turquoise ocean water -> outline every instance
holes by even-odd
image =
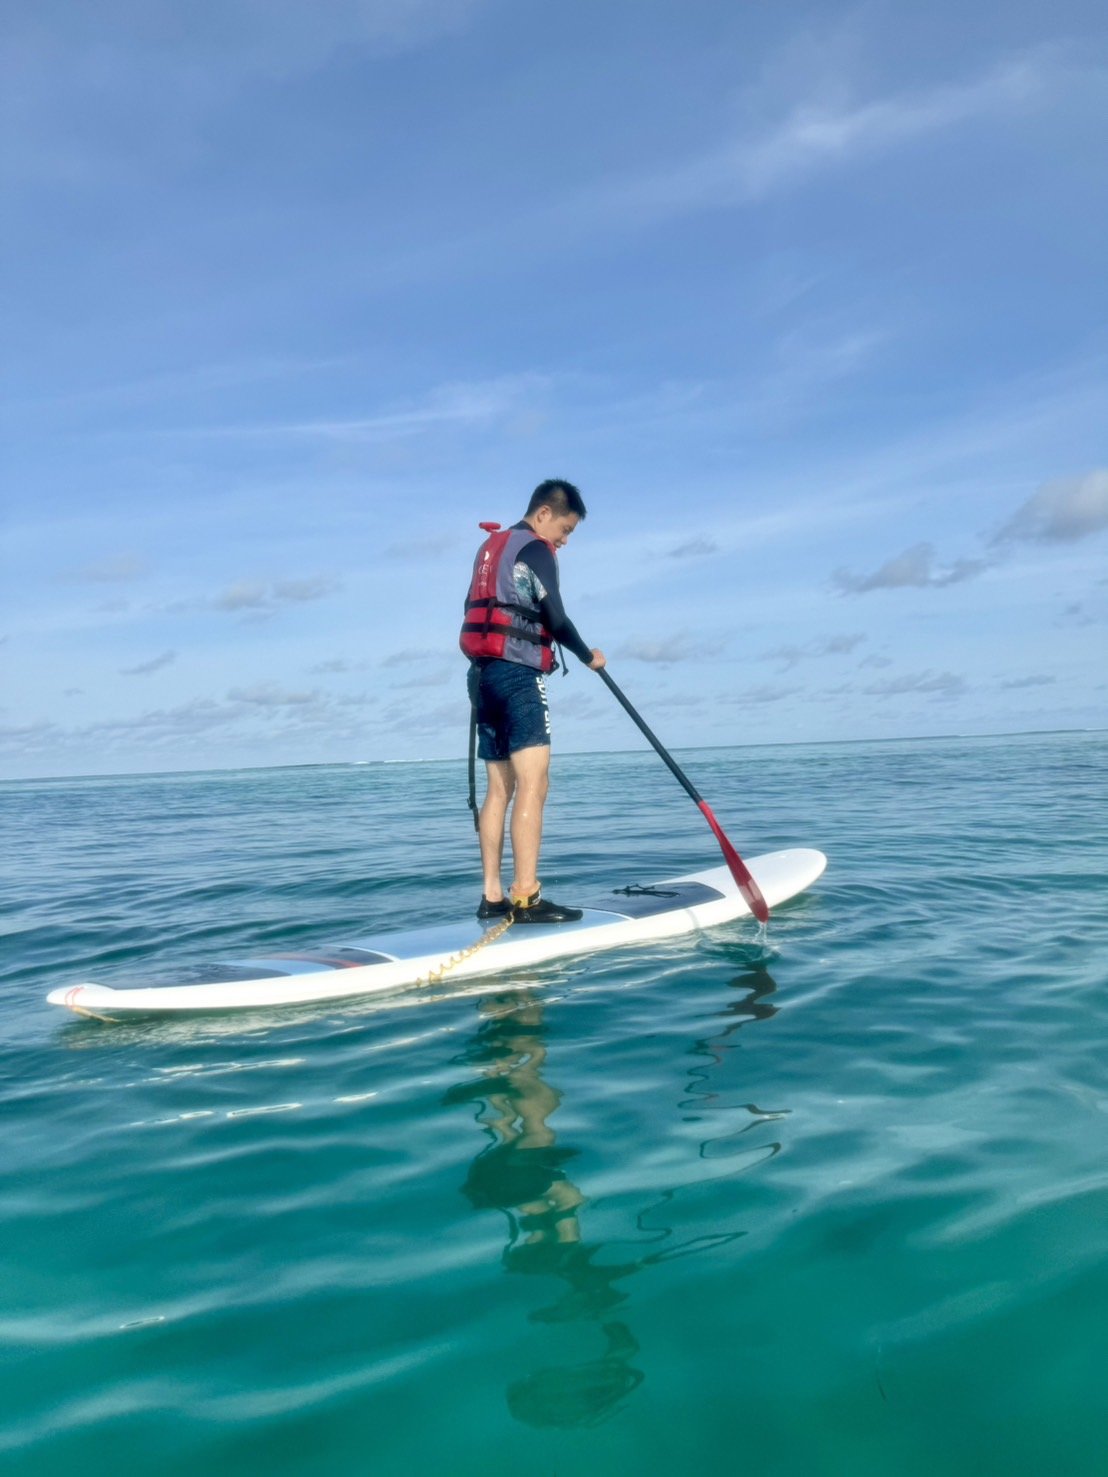
[[[11,1473],[438,1474],[758,1473],[758,1477],[867,1477],[871,1474],[1104,1474],[1108,1355],[1108,1001],[1108,735],[1076,735],[687,752],[681,759],[744,854],[803,844],[826,850],[831,866],[809,894],[778,910],[764,939],[753,925],[409,997],[280,1013],[104,1026],[44,1006],[54,984],[164,977],[179,967],[439,920],[472,908],[479,892],[462,764],[413,764],[11,783],[0,787],[8,875],[3,904],[0,1196],[0,1467]],[[556,758],[543,877],[553,897],[719,864],[702,819],[652,753]]]

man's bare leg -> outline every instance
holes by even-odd
[[[549,787],[550,746],[536,745],[513,752],[509,761],[515,786],[515,797],[512,809],[511,836],[514,870],[511,892],[516,897],[530,897],[538,888],[537,868],[541,843],[543,810]]]
[[[506,812],[515,787],[511,763],[507,761],[486,761],[487,783],[486,795],[479,814],[479,834],[484,880],[484,896],[490,902],[500,902],[504,896],[501,879],[501,870]]]

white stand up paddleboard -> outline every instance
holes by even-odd
[[[358,939],[305,952],[271,955],[214,967],[201,981],[116,987],[84,983],[56,988],[47,1001],[83,1015],[109,1020],[166,1013],[270,1008],[394,992],[449,975],[451,981],[526,967],[579,954],[676,936],[751,915],[727,867],[719,867],[647,885],[623,885],[592,901],[579,921],[552,925],[514,924],[489,943],[480,944],[486,932],[502,927],[499,923],[482,924],[475,919]],[[771,909],[806,889],[823,873],[827,858],[815,849],[791,849],[755,857],[747,863]]]

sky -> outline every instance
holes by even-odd
[[[468,715],[457,627],[482,520],[516,521],[540,479],[571,478],[590,510],[560,556],[564,602],[583,636],[669,746],[796,743],[1105,726],[1108,698],[1108,23],[1101,0],[773,4],[731,0],[305,0],[8,0],[3,53],[3,531],[0,570],[0,778],[464,756]],[[596,677],[575,660],[549,681],[556,750],[640,748],[642,740]]]

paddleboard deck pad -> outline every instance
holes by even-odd
[[[173,982],[110,987],[87,982],[56,988],[47,997],[48,1002],[81,1014],[107,1020],[181,1012],[267,1009],[395,992],[449,975],[450,981],[530,967],[554,960],[694,932],[751,915],[726,866],[652,883],[625,883],[581,905],[584,914],[579,921],[551,925],[515,924],[479,948],[474,948],[495,925],[468,920],[422,928],[385,933],[305,951],[284,952],[213,966],[194,979],[184,976]],[[816,849],[794,849],[765,854],[747,863],[771,909],[806,889],[823,873],[827,859]]]

